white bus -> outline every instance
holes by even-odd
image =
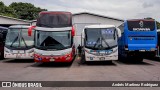
[[[30,29],[31,31],[32,26],[27,26],[17,25],[13,25],[15,26],[10,26],[7,34],[4,48],[4,58],[17,59],[33,59],[34,49],[34,33],[33,29],[31,32]],[[31,35],[27,34],[29,33],[29,30],[32,34]]]
[[[35,51],[34,57],[34,61],[37,62],[67,62],[69,63],[73,61],[75,54],[75,46],[73,42],[74,33],[74,29],[72,26],[72,15],[70,12],[66,12],[48,11],[42,11],[44,12],[40,12],[39,17],[37,20],[37,22],[35,30],[35,48],[34,53]]]
[[[82,49],[82,57],[81,62],[84,63],[86,61],[107,61],[118,60],[118,38],[121,37],[121,33],[120,29],[117,28],[113,25],[91,25],[89,26],[85,26],[84,30],[83,31],[81,37],[82,35],[82,43],[81,41]]]

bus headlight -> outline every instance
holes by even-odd
[[[5,50],[4,50],[6,53],[10,53],[10,50],[5,48]]]
[[[66,53],[63,53],[61,54],[66,56],[72,52],[64,52]]]
[[[66,60],[69,60],[70,58],[71,57],[67,57]]]

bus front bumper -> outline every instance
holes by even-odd
[[[13,59],[33,59],[33,53],[21,54],[19,54],[15,53],[17,54],[9,53],[4,53],[4,58]]]
[[[118,53],[111,55],[102,55],[104,56],[98,55],[94,55],[87,53],[85,53],[85,61],[107,61],[118,60]]]
[[[74,56],[75,55],[69,54],[62,56],[46,56],[35,54],[34,55],[34,61],[37,62],[71,62],[73,60]]]

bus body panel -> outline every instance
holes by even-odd
[[[118,47],[111,49],[113,50],[112,54],[108,55],[98,55],[101,54],[106,54],[104,53],[111,51],[109,50],[94,50],[85,48],[85,60],[88,61],[111,61],[118,60]],[[95,54],[91,53],[93,50]],[[96,54],[97,52],[97,56]],[[86,52],[86,50],[87,50],[87,51]],[[99,51],[100,51],[100,52],[99,53]]]
[[[157,33],[156,22],[154,26],[155,27],[154,30],[146,31],[148,30],[144,31],[146,30],[142,31],[133,31],[129,30],[127,21],[126,21],[120,26],[118,27],[122,30],[120,31],[123,31],[122,36],[119,40],[119,54],[126,57],[131,56],[137,55],[140,56],[144,57],[146,55],[152,53],[152,55],[155,55],[156,54],[157,46]],[[136,20],[140,22],[143,21],[144,21],[144,22],[148,20]]]
[[[7,49],[5,46],[4,51],[5,51],[4,54],[4,58],[13,59],[33,59],[34,53],[33,47],[32,49],[24,50],[13,50]]]
[[[75,53],[76,52],[72,50],[75,50],[71,48],[68,49],[55,51],[48,51],[44,50],[34,49],[35,53],[34,56],[35,62],[71,62],[73,60]]]

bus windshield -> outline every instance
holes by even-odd
[[[11,49],[11,47],[16,48],[28,48],[33,47],[34,43],[34,36],[28,36],[28,29],[9,29],[7,34],[6,39],[5,45],[6,47],[10,47]]]
[[[94,29],[92,28],[88,28],[86,29],[85,30],[86,37],[85,41],[86,39],[85,46],[86,48],[95,49],[97,50],[102,49],[110,49],[117,46],[117,33],[115,28],[110,28],[96,29],[98,28]]]
[[[44,13],[40,14],[40,15],[37,21],[37,25],[35,26],[42,27],[47,27],[51,28],[66,27],[73,25],[72,24],[71,14],[69,13],[53,13],[55,14],[51,13]]]
[[[35,32],[36,34],[35,47],[38,48],[45,50],[61,50],[69,48],[71,48],[71,31],[53,31],[55,32],[47,31],[40,31],[38,30]]]

